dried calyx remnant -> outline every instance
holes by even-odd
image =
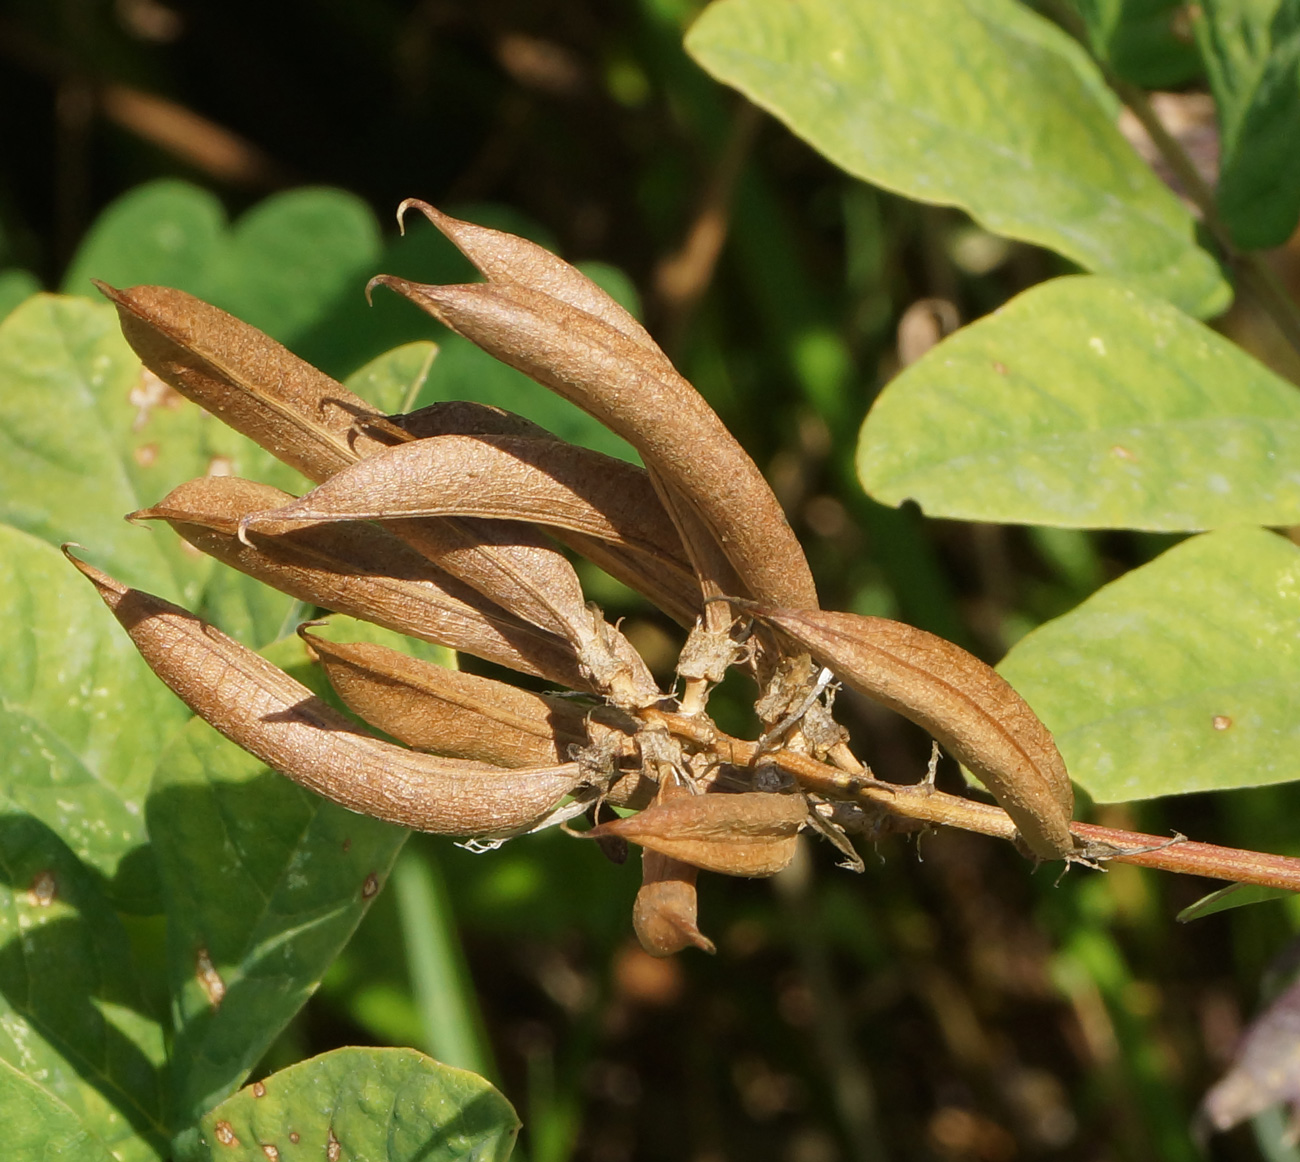
[[[1075,859],[1082,851],[1070,831],[1072,788],[1051,736],[1020,697],[989,667],[950,643],[899,622],[821,611],[805,556],[757,467],[637,321],[589,279],[541,247],[407,201],[458,246],[487,279],[478,285],[424,286],[386,275],[372,281],[414,301],[444,324],[585,410],[637,448],[644,469],[565,443],[524,418],[466,402],[387,417],[256,329],[185,293],[163,287],[100,288],[116,304],[125,336],[150,371],[319,485],[299,499],[251,481],[214,476],[188,482],[131,519],[162,520],[198,549],[313,606],[338,611],[564,686],[586,697],[540,695],[371,644],[340,644],[300,629],[344,704],[405,747],[370,735],[277,668],[190,613],[79,563],[155,671],[198,715],[278,771],[346,807],[416,829],[489,841],[587,815],[595,825],[583,833],[617,854],[629,841],[643,848],[643,881],[633,920],[643,945],[656,955],[711,945],[696,924],[697,871],[769,876],[790,862],[800,830],[814,828],[860,867],[848,834],[881,832],[897,821],[830,712],[830,675],[921,724],[990,789],[1034,857]],[[687,629],[674,693],[663,692],[630,642],[586,600],[562,544],[637,590]],[[708,692],[736,665],[757,682],[758,742],[725,736],[707,716]]]

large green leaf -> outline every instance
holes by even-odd
[[[890,505],[914,498],[931,516],[1082,527],[1124,527],[1157,530],[1199,530],[1231,524],[1300,524],[1300,393],[1230,342],[1156,298],[1113,280],[1081,275],[1038,285],[996,313],[957,332],[899,375],[883,391],[864,423],[858,451],[859,476],[870,495]]]
[[[6,317],[25,300],[41,290],[40,282],[26,270],[12,268],[0,271],[0,320]]]
[[[1193,218],[1126,143],[1113,122],[1115,110],[1096,68],[1079,46],[1056,27],[1016,0],[918,0],[905,4],[873,4],[835,0],[718,0],[706,10],[687,37],[687,49],[711,74],[736,87],[846,170],[868,181],[925,202],[960,206],[991,231],[1047,246],[1089,269],[1133,278],[1195,314],[1214,314],[1226,305],[1231,294],[1212,258],[1195,244]]]
[[[1217,203],[1220,214],[1238,246],[1247,249],[1280,245],[1291,235],[1300,219],[1300,0],[1204,0],[1195,28],[1217,105],[1220,127],[1221,155]]]
[[[211,301],[290,346],[346,300],[354,304],[352,314],[359,323],[365,319],[364,285],[375,272],[381,251],[380,231],[371,210],[357,196],[335,189],[305,188],[274,195],[247,212],[232,226],[225,245],[218,251],[212,272]]]
[[[195,718],[161,756],[147,811],[168,917],[169,964],[176,1031],[172,1062],[178,1125],[198,1117],[227,1095],[243,1078],[314,989],[385,880],[407,832],[335,806],[282,777]],[[274,647],[267,655],[302,679],[308,679],[306,653],[296,637]]]
[[[98,297],[90,281],[92,277],[119,287],[146,284],[169,285],[204,298],[208,295],[211,266],[222,243],[225,226],[225,212],[219,200],[211,193],[181,180],[162,180],[143,185],[123,194],[101,213],[82,242],[63,281],[63,293]]]
[[[149,1012],[134,974],[127,937],[120,920],[88,871],[49,828],[29,815],[7,813],[0,817],[0,1060],[9,1067],[0,1086],[5,1116],[46,1118],[51,1139],[85,1144],[85,1152],[70,1157],[98,1158],[90,1142],[100,1143],[120,1162],[150,1162],[161,1157],[166,1140],[162,1071],[165,1057],[162,1030],[156,1014]],[[40,1094],[17,1085],[11,1073],[21,1073]],[[11,1093],[22,1104],[12,1109],[7,1103]],[[3,1148],[7,1159],[11,1143],[7,1137]],[[74,1136],[78,1125],[85,1138]]]
[[[346,1048],[322,1055],[279,1072],[229,1098],[202,1120],[202,1136],[211,1162],[264,1162],[271,1156],[282,1162],[315,1162],[333,1158],[377,1162],[506,1162],[520,1123],[507,1100],[480,1076],[441,1064],[415,1050]]]
[[[138,911],[156,907],[156,879],[145,833],[143,809],[157,754],[188,718],[188,711],[159,684],[93,591],[54,548],[22,532],[0,524],[0,591],[6,599],[5,615],[0,624],[0,732],[0,802],[7,813],[33,816],[57,833],[75,856],[104,878],[119,906]]]
[[[1015,645],[998,669],[1020,691],[1054,734],[1073,779],[1099,802],[1125,801],[1195,791],[1254,786],[1300,779],[1300,549],[1280,536],[1258,529],[1231,529],[1192,538],[1100,590],[1073,611],[1042,626]]]
[[[6,1157],[12,1162],[115,1162],[103,1142],[87,1130],[81,1118],[66,1104],[5,1062],[0,1061],[0,1133],[4,1137]]]

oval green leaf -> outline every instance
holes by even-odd
[[[1173,794],[1273,784],[1300,779],[1300,714],[1296,714],[1300,678],[1300,549],[1280,536],[1258,529],[1229,529],[1191,538],[1097,592],[1073,611],[1040,627],[1016,644],[998,668],[1031,705],[1053,733],[1073,780],[1099,802],[1121,802]]]
[[[1231,293],[1212,257],[1196,245],[1192,216],[1134,152],[1115,126],[1114,107],[1095,65],[1067,34],[1015,0],[916,0],[907,4],[848,4],[833,0],[716,0],[687,35],[687,50],[715,77],[737,88],[852,175],[926,203],[960,206],[991,231],[1054,249],[1089,270],[1131,277],[1198,316],[1214,314],[1226,307]]]
[[[274,1074],[228,1099],[202,1119],[201,1134],[210,1162],[317,1162],[333,1158],[374,1162],[506,1162],[520,1124],[512,1107],[487,1081],[471,1073],[443,1065],[414,1050],[346,1048],[327,1053]]]
[[[895,505],[912,498],[932,516],[1077,527],[1115,527],[1192,532],[1232,524],[1300,524],[1300,392],[1228,341],[1161,300],[1115,280],[1080,275],[1043,283],[938,345],[888,384],[865,420],[858,449],[858,471],[864,487],[876,500]]]

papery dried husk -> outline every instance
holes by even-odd
[[[303,628],[299,633],[320,661],[336,692],[349,708],[377,728],[417,749],[509,767],[543,766],[568,761],[570,748],[589,745],[588,719],[594,712],[604,719],[603,729],[611,730],[618,713],[606,707],[593,708],[569,700],[526,691],[495,680],[438,666],[377,644],[333,642]],[[631,754],[631,720],[622,719]]]
[[[666,361],[597,316],[523,284],[502,282],[452,287],[423,286],[389,275],[372,281],[400,292],[497,358],[518,369],[582,407],[638,449],[650,471],[691,504],[735,568],[747,591],[763,600],[796,607],[816,605],[816,591],[803,553],[763,476],[702,398]]]
[[[566,640],[519,619],[442,571],[384,529],[367,523],[324,525],[290,530],[274,537],[253,534],[241,542],[236,531],[246,512],[278,506],[293,498],[275,488],[234,477],[205,477],[182,484],[157,504],[132,515],[132,519],[163,519],[184,538],[214,558],[309,604],[340,612],[574,688],[587,688],[574,649]]]
[[[386,449],[392,442],[367,431],[365,421],[383,419],[378,410],[253,327],[185,292],[157,286],[138,286],[122,290],[96,284],[117,308],[124,335],[146,366],[168,384],[317,483],[372,452]],[[391,530],[442,568],[510,611],[585,648],[591,636],[579,582],[567,559],[530,526],[456,519],[406,522]]]
[[[531,770],[511,770],[412,752],[364,733],[281,670],[190,613],[152,595],[128,587],[69,555],[74,564],[95,586],[154,672],[196,713],[233,742],[299,784],[351,810],[407,827],[443,834],[470,836],[517,831],[546,815],[581,782],[576,762]]]
[[[668,595],[675,612],[694,618],[700,607],[699,588],[673,524],[641,467],[547,437],[444,434],[397,445],[341,471],[304,496],[273,511],[257,514],[247,526],[254,529],[270,522],[299,523],[370,519],[393,521],[425,517],[475,517],[529,522],[579,534],[586,549],[594,538],[623,552],[600,554],[602,565],[636,588]]]
[[[887,619],[815,610],[777,609],[753,605],[748,610],[797,641],[848,685],[921,725],[955,758],[981,780],[1011,817],[1028,847],[1041,859],[1064,858],[1076,851],[1069,825],[1073,809],[1073,791],[1065,765],[1049,731],[1015,690],[995,670],[956,645],[920,629]]]
[[[747,792],[688,795],[659,801],[635,815],[601,825],[583,834],[594,838],[603,834],[617,835],[639,845],[701,869],[735,876],[758,877],[770,876],[787,866],[795,854],[798,832],[807,822],[807,805],[801,794]]]
[[[633,907],[633,926],[642,947],[654,957],[667,957],[693,945],[712,955],[717,948],[699,929],[697,919],[697,868],[649,849],[642,851],[642,883]]]
[[[99,282],[95,284],[117,307],[123,334],[144,365],[169,385],[309,478],[319,481],[385,443],[353,427],[356,419],[381,415],[376,408],[254,327],[183,291],[147,284],[119,290]]]

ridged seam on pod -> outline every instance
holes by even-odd
[[[953,756],[981,780],[1015,822],[1024,841],[1037,856],[1047,859],[1068,858],[1077,848],[1069,828],[1073,807],[1073,790],[1062,759],[1049,731],[1014,689],[996,671],[955,644],[904,623],[847,613],[778,609],[747,602],[743,608],[796,640],[848,685],[921,725]]]
[[[189,707],[230,740],[301,785],[349,809],[407,827],[448,835],[482,835],[515,830],[536,821],[578,786],[580,776],[575,763],[525,771],[514,771],[415,753],[367,735],[278,668],[188,612],[143,591],[134,590],[67,554],[75,566],[92,582],[151,668]]]

